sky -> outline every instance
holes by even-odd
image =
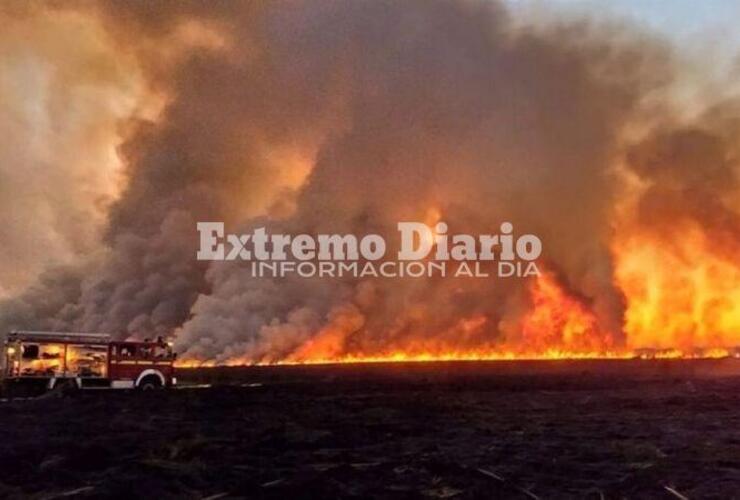
[[[601,6],[607,6],[611,10],[619,14],[630,16],[660,30],[682,36],[700,35],[713,28],[727,28],[735,21],[740,13],[740,3],[735,0],[654,0],[650,1],[640,0],[617,0],[610,2],[605,1],[599,2],[592,0],[588,1],[578,0],[554,0],[566,4]]]
[[[737,22],[740,17],[740,0],[504,0],[515,17],[520,16],[523,20],[531,19],[539,13],[552,14],[557,18],[564,13],[585,14],[593,18],[614,21],[624,21],[628,25],[641,27],[653,34],[663,37],[675,48],[674,57],[682,66],[682,77],[674,87],[672,95],[688,114],[692,113],[692,103],[714,96],[737,97],[740,93],[740,31],[737,27]]]
[[[678,42],[698,43],[703,44],[708,43],[726,47],[740,48],[740,31],[735,27],[740,16],[740,1],[736,0],[557,0],[507,0],[508,4],[514,8],[532,8],[543,7],[551,9],[563,8],[614,15],[631,19],[663,33]]]

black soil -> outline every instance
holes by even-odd
[[[485,363],[355,367],[248,368],[182,371],[181,382],[214,384],[208,387],[148,392],[89,392],[0,403],[0,496],[4,498],[319,498],[597,498],[740,498],[740,378],[731,373],[740,369],[739,360],[725,360],[722,365],[656,361],[597,364],[560,363],[547,368]]]

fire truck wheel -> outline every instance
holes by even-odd
[[[162,384],[158,377],[154,376],[147,376],[139,384],[138,388],[143,391],[156,390],[162,388]]]

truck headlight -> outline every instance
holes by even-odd
[[[9,356],[10,356],[14,355],[16,351],[14,347],[8,347],[6,351]]]

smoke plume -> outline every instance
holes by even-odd
[[[33,237],[3,222],[7,244],[0,278],[22,284],[29,248],[44,246],[44,254],[64,255],[66,245],[82,241],[64,267],[52,266],[0,306],[0,323],[4,329],[23,327],[113,332],[122,337],[175,336],[183,358],[215,362],[266,362],[382,356],[397,353],[533,352],[550,349],[602,351],[644,345],[635,322],[641,294],[634,281],[644,269],[624,255],[653,246],[674,257],[682,250],[673,243],[690,226],[708,242],[700,249],[738,271],[735,260],[740,233],[736,152],[738,121],[726,102],[688,123],[671,110],[666,94],[681,74],[668,44],[629,27],[579,20],[515,24],[503,6],[495,2],[426,0],[357,2],[323,0],[308,2],[179,2],[105,3],[55,7],[63,14],[84,19],[99,31],[97,43],[120,56],[141,79],[128,107],[111,107],[121,84],[131,77],[115,64],[97,69],[78,53],[69,61],[38,49],[69,75],[49,95],[73,103],[76,123],[47,145],[56,152],[40,181],[22,167],[9,167],[1,189],[13,190],[13,182],[52,189],[57,196],[18,205],[6,194],[1,217],[24,222],[47,208],[53,222],[35,221]],[[503,220],[543,240],[546,281],[463,279],[354,279],[254,278],[242,262],[198,263],[196,221],[224,221],[233,232],[265,227],[271,232],[380,234],[393,241],[398,220],[445,221],[454,233],[495,233]],[[86,183],[94,181],[89,141],[103,132],[78,116],[93,113],[117,136],[117,180],[107,203],[88,203]],[[740,304],[738,293],[711,307],[720,333],[731,331],[740,320],[726,312]],[[7,12],[32,27],[47,11]],[[87,101],[66,96],[76,85],[101,93]],[[1,149],[8,164],[42,153]],[[706,327],[693,322],[674,332],[683,340]],[[25,137],[31,133],[2,119],[0,126]],[[738,342],[739,329],[713,340]],[[64,244],[48,244],[48,234],[57,234]],[[676,338],[650,339],[669,346]]]

